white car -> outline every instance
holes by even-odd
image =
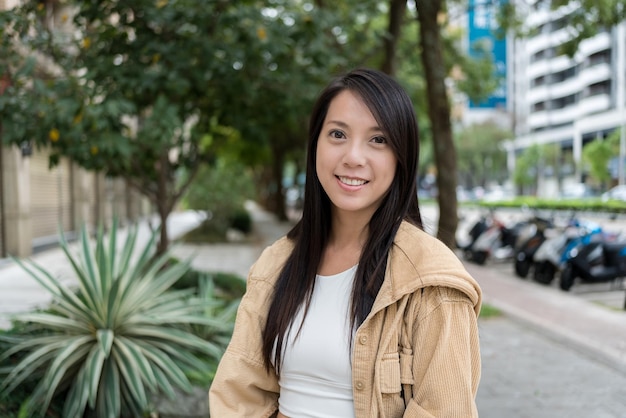
[[[606,202],[610,200],[617,200],[626,201],[626,185],[618,185],[608,190],[607,192],[603,193],[601,197],[603,202]]]
[[[571,183],[564,186],[560,196],[563,199],[582,199],[594,196],[594,192],[590,187],[583,183]]]

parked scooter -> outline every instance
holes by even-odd
[[[488,215],[483,215],[476,221],[472,227],[468,232],[469,242],[461,244],[457,241],[457,247],[463,251],[463,255],[465,259],[470,260],[472,255],[471,253],[471,249],[474,244],[481,234],[486,231],[489,227],[493,218],[492,214]]]
[[[478,264],[484,264],[489,257],[500,260],[512,258],[515,252],[515,248],[519,237],[522,232],[530,223],[526,220],[517,222],[511,226],[507,226],[496,218],[493,218],[489,226],[464,253],[467,260]]]
[[[533,275],[534,280],[543,284],[550,284],[554,278],[556,273],[561,270],[564,264],[571,255],[571,250],[601,238],[602,228],[597,223],[586,221],[580,221],[573,219],[561,234],[553,238],[545,240],[540,246],[535,253],[533,259],[534,274]]]
[[[593,242],[571,251],[571,257],[566,261],[560,276],[560,288],[565,291],[569,291],[577,278],[581,278],[585,282],[595,283],[604,282],[611,282],[621,278],[626,277],[626,242],[605,242]]]
[[[551,220],[542,218],[535,215],[530,221],[531,225],[530,236],[524,237],[520,237],[521,242],[517,245],[514,260],[514,270],[517,276],[521,278],[526,278],[534,262],[534,255],[543,242],[547,239],[546,234],[546,230],[553,228],[553,223]]]

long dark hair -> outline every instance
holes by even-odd
[[[304,205],[301,219],[287,235],[295,245],[277,280],[263,333],[263,356],[266,369],[270,370],[273,361],[276,372],[280,373],[284,341],[295,316],[302,305],[308,308],[315,283],[315,278],[331,228],[331,203],[317,176],[316,169],[316,153],[318,138],[331,102],[341,91],[348,90],[362,99],[369,109],[383,131],[397,159],[395,176],[389,190],[369,222],[369,236],[361,253],[351,297],[351,325],[354,329],[362,323],[369,313],[384,279],[388,253],[401,222],[405,220],[422,227],[417,196],[416,180],[419,154],[418,127],[412,103],[405,91],[393,78],[384,73],[370,69],[356,69],[334,80],[323,90],[313,108],[309,125]]]

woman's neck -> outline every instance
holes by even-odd
[[[360,221],[356,218],[349,219],[345,217],[333,217],[332,225],[328,242],[324,251],[318,274],[325,275],[332,275],[344,271],[358,263],[363,247],[367,241],[369,228],[367,222]]]

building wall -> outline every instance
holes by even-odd
[[[608,31],[600,31],[597,35],[582,42],[576,54],[572,58],[559,54],[558,47],[569,38],[566,26],[568,10],[563,8],[556,11],[537,9],[531,15],[527,24],[538,30],[537,35],[526,39],[517,39],[513,47],[515,51],[508,65],[514,80],[512,93],[515,139],[507,144],[511,160],[526,148],[534,144],[558,144],[564,153],[571,155],[574,166],[573,173],[570,166],[555,167],[557,176],[563,180],[578,182],[586,180],[582,165],[582,149],[585,144],[605,137],[626,123],[626,81],[626,22]],[[547,195],[553,192],[553,187],[546,187],[538,194]]]
[[[0,258],[9,255],[25,257],[39,250],[58,243],[60,230],[70,239],[83,227],[93,231],[98,225],[110,226],[114,217],[117,217],[122,225],[135,221],[151,212],[151,208],[146,198],[134,191],[122,179],[107,179],[104,175],[86,171],[63,159],[58,166],[51,169],[48,166],[49,151],[45,150],[34,150],[32,155],[25,157],[17,147],[3,147],[0,165],[2,184],[0,196]]]
[[[30,158],[30,167],[29,171],[30,181],[30,207],[32,231],[33,237],[42,238],[56,235],[59,230],[67,231],[73,230],[72,203],[72,180],[70,164],[66,159],[62,159],[57,167],[49,168],[49,156],[47,152],[35,152]]]

